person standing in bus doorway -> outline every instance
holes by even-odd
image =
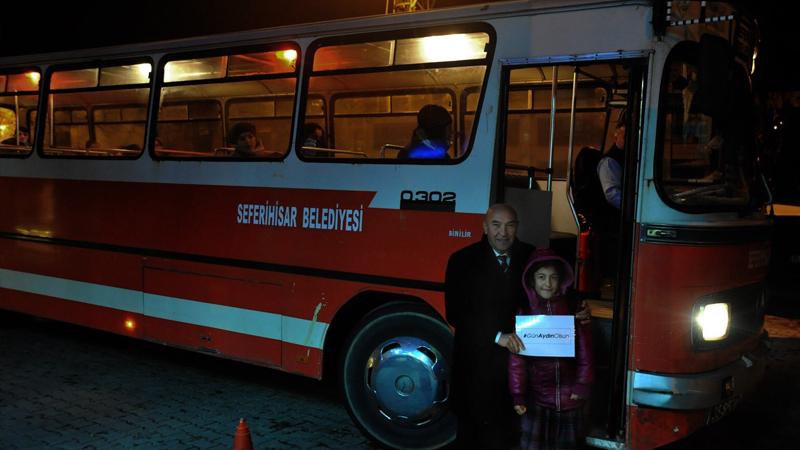
[[[612,146],[608,150],[598,164],[597,170],[606,200],[608,204],[617,210],[621,209],[621,201],[622,191],[621,191],[624,162],[625,128],[625,124],[621,122],[617,124],[613,137],[614,141]]]
[[[509,386],[515,412],[521,416],[521,429],[520,450],[561,449],[580,449],[584,432],[583,421],[584,405],[589,396],[594,377],[593,354],[590,325],[576,321],[574,357],[535,356],[509,355]],[[522,315],[574,315],[577,304],[576,299],[568,295],[574,280],[574,274],[569,264],[550,249],[539,249],[531,257],[522,276],[528,300],[518,313]]]
[[[452,118],[450,114],[444,107],[434,104],[429,104],[422,107],[417,114],[418,125],[415,129],[408,145],[398,153],[397,159],[449,159],[448,151],[451,144],[452,126]]]
[[[453,356],[451,400],[458,424],[456,446],[461,449],[508,449],[513,439],[514,420],[507,382],[508,351],[516,353],[524,346],[515,332],[515,313],[524,297],[521,281],[522,268],[534,247],[515,239],[518,223],[516,211],[508,205],[496,204],[489,208],[484,218],[483,227],[485,234],[481,240],[454,253],[448,261],[445,280],[445,303],[447,320],[455,329]]]
[[[617,256],[617,248],[620,223],[622,192],[622,182],[625,154],[624,150],[625,146],[626,129],[624,121],[620,120],[617,125],[613,136],[614,142],[597,165],[597,172],[606,201],[597,208],[592,227],[599,241],[599,259],[600,273],[603,280],[601,290],[607,287],[611,287],[616,274]]]

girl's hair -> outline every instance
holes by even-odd
[[[563,265],[560,261],[554,260],[545,260],[534,263],[527,272],[526,281],[526,286],[532,289],[535,287],[535,273],[540,269],[544,267],[549,267],[554,269],[558,275],[560,280],[563,280],[564,276],[564,270]]]

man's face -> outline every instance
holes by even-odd
[[[515,239],[518,223],[516,216],[511,212],[503,208],[499,208],[489,212],[485,218],[483,227],[491,247],[498,252],[505,253],[512,245]]]
[[[19,142],[22,143],[27,143],[30,137],[28,132],[24,131],[19,131]]]

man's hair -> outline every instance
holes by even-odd
[[[449,112],[442,106],[434,104],[429,104],[422,107],[419,111],[417,117],[418,127],[425,130],[426,137],[433,139],[442,139],[447,137],[446,132],[448,127],[452,122],[452,118]]]
[[[505,210],[513,215],[515,220],[518,220],[518,215],[515,209],[511,205],[504,203],[497,203],[490,206],[487,210],[484,220],[485,222],[491,214],[498,210]]]

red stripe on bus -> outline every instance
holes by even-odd
[[[480,238],[482,215],[369,208],[374,192],[139,183],[74,180],[56,180],[0,177],[0,189],[10,193],[4,214],[0,218],[0,232],[52,237],[58,239],[242,260],[436,282],[442,282],[447,258],[454,251]],[[252,222],[261,220],[261,206],[273,205],[277,202],[282,206],[296,208],[294,227],[261,225]],[[303,227],[305,209],[314,219],[313,226],[319,227],[323,217],[335,217],[336,227],[354,225],[355,212],[363,213],[363,224],[358,222],[358,230],[313,228],[310,221]],[[241,216],[240,205],[246,210]]]

